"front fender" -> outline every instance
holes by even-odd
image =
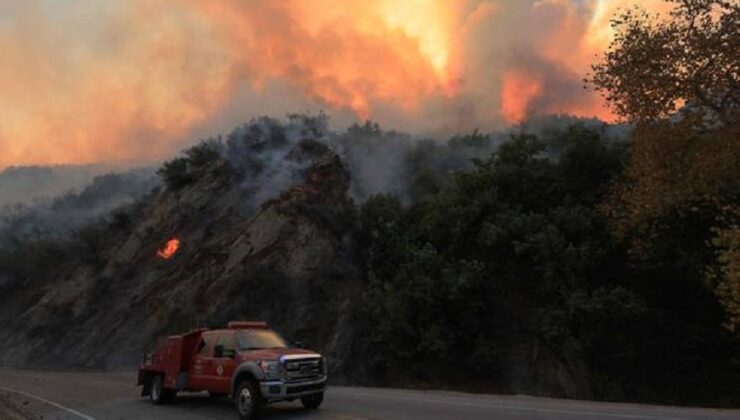
[[[261,381],[265,379],[264,374],[255,361],[245,361],[238,366],[235,370],[231,380],[231,389],[233,393],[236,388],[237,384],[237,379],[241,377],[244,374],[248,374],[249,377],[253,378],[258,381]]]

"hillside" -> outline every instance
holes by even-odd
[[[268,319],[288,336],[322,348],[340,361],[345,355],[348,331],[343,313],[358,287],[359,275],[352,253],[348,227],[335,224],[333,217],[345,218],[350,209],[346,196],[349,178],[338,158],[325,147],[301,156],[301,143],[293,151],[297,160],[304,158],[312,160],[303,180],[249,215],[242,188],[217,176],[217,161],[207,171],[213,171],[192,184],[175,191],[162,190],[118,211],[112,220],[93,226],[92,241],[73,258],[64,260],[47,272],[49,279],[27,279],[28,283],[16,287],[12,293],[3,293],[0,317],[9,327],[0,333],[3,363],[21,364],[30,362],[50,365],[123,367],[132,365],[156,337],[201,325],[218,325],[232,319]],[[183,244],[168,261],[157,256],[157,249],[173,235]]]
[[[221,325],[232,319],[265,319],[288,337],[327,354],[335,383],[467,389],[564,397],[732,404],[738,340],[723,327],[724,310],[702,279],[705,267],[697,262],[677,278],[679,260],[642,263],[631,258],[626,245],[613,236],[601,206],[623,170],[629,144],[614,141],[603,130],[579,124],[540,135],[518,134],[507,139],[478,133],[454,137],[447,143],[418,140],[368,124],[338,134],[329,130],[324,117],[294,116],[285,121],[259,118],[224,137],[206,140],[159,168],[161,184],[98,220],[69,230],[63,235],[9,230],[16,218],[0,230],[5,239],[0,248],[0,340],[0,364],[129,369],[160,336],[204,325]],[[671,277],[675,288],[659,288],[653,279]],[[157,255],[175,238],[178,246],[165,256]],[[69,196],[68,206],[87,196]],[[696,383],[714,383],[697,393]]]

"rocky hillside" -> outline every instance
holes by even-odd
[[[331,356],[339,372],[346,357],[353,332],[347,322],[347,311],[357,294],[360,278],[349,224],[351,207],[346,195],[350,179],[340,159],[327,148],[304,139],[288,152],[293,162],[310,161],[298,182],[254,211],[249,207],[249,196],[234,179],[226,179],[218,168],[226,163],[218,159],[208,163],[198,180],[175,190],[162,188],[133,205],[121,209],[104,224],[96,225],[86,248],[54,267],[47,278],[31,278],[0,295],[0,319],[7,327],[0,330],[0,360],[6,364],[37,364],[100,367],[129,367],[157,337],[201,325],[218,325],[232,319],[265,319],[291,338],[322,349]],[[158,257],[157,250],[173,236],[181,242],[178,250],[169,260]]]

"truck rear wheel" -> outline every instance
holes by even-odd
[[[152,402],[156,405],[166,404],[172,402],[175,396],[175,391],[173,390],[164,388],[164,383],[162,375],[153,375],[151,379],[150,390],[150,398]]]
[[[234,402],[241,420],[250,420],[255,419],[258,415],[262,405],[262,402],[260,394],[255,382],[253,380],[247,379],[239,383],[234,394]]]
[[[319,407],[322,403],[324,394],[322,393],[307,396],[301,398],[301,402],[305,409],[315,409]]]

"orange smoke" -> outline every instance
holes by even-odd
[[[334,0],[286,0],[278,2],[224,0],[219,2],[194,2],[198,9],[212,22],[218,22],[217,36],[235,61],[235,71],[242,74],[257,89],[271,79],[288,80],[310,96],[335,108],[350,108],[362,119],[371,117],[373,104],[382,101],[392,101],[411,113],[421,101],[443,89],[449,81],[450,60],[455,45],[453,30],[454,17],[461,1],[447,0],[430,3],[424,0],[400,2],[385,0],[350,2]]]
[[[502,109],[501,111],[503,116],[507,121],[515,123],[522,122],[528,115],[531,110],[529,107],[533,99],[537,97],[542,91],[542,84],[539,80],[532,78],[524,72],[512,72],[504,73],[503,80],[503,84],[501,96]]]
[[[170,238],[162,248],[157,251],[157,256],[163,259],[169,259],[175,255],[178,250],[180,246],[180,241],[176,238]]]
[[[540,35],[532,40],[532,46],[539,58],[551,65],[547,70],[556,69],[564,75],[570,74],[571,81],[579,81],[586,75],[597,56],[606,50],[614,35],[609,21],[620,11],[637,6],[654,13],[666,14],[675,6],[664,0],[591,0],[585,1],[563,0],[540,0],[532,3],[531,12],[535,27],[539,27]],[[547,79],[552,79],[552,75],[543,75],[543,69],[516,66],[503,73],[501,81],[501,115],[507,123],[518,123],[534,114],[566,114],[589,118],[594,117],[609,122],[615,122],[616,116],[598,96],[589,92],[574,92],[576,87],[572,86],[569,92],[552,92]]]
[[[598,97],[591,95],[575,95],[559,97],[557,91],[554,95],[547,91],[545,77],[541,74],[530,72],[525,69],[507,71],[502,77],[501,102],[501,115],[507,123],[521,123],[536,114],[557,114],[574,115],[586,118],[597,118],[603,121],[610,122],[616,121],[612,111]],[[571,89],[579,89],[581,86],[572,86]]]
[[[0,75],[0,168],[10,165],[154,160],[168,157],[186,142],[194,129],[206,126],[226,107],[237,88],[247,86],[256,93],[276,83],[287,86],[312,103],[335,110],[349,110],[360,119],[396,115],[398,121],[415,121],[402,128],[430,130],[453,123],[443,120],[470,101],[478,114],[471,124],[488,129],[505,122],[519,121],[532,113],[559,112],[610,117],[596,97],[586,91],[559,101],[541,101],[559,81],[542,77],[542,72],[522,65],[506,65],[513,44],[560,69],[571,79],[581,80],[596,52],[603,51],[611,36],[607,20],[616,7],[639,3],[652,8],[666,7],[658,0],[405,0],[368,0],[356,3],[343,0],[181,0],[113,0],[90,4],[27,1],[0,5],[0,49],[3,55]],[[503,27],[502,33],[512,39],[492,40],[481,36],[482,28]],[[284,112],[302,111],[283,104]],[[261,113],[257,108],[238,118]]]
[[[227,69],[218,59],[218,51],[208,40],[209,24],[195,14],[165,6],[162,2],[141,2],[108,12],[101,11],[100,21],[89,25],[100,39],[76,33],[78,29],[57,25],[32,2],[19,2],[17,6],[4,6],[18,9],[11,25],[0,25],[0,50],[4,51],[0,71],[0,167],[15,164],[40,163],[84,163],[100,161],[125,161],[161,157],[173,152],[172,141],[186,133],[193,125],[205,120],[228,93]]]

